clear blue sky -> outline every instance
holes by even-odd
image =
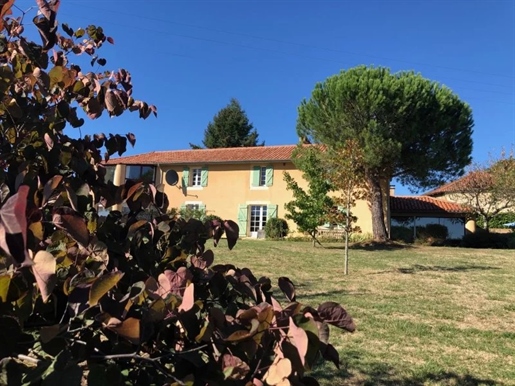
[[[297,142],[295,127],[298,106],[301,100],[309,96],[315,84],[340,71],[360,64],[388,66],[393,70],[414,70],[426,77],[447,85],[472,107],[475,121],[473,159],[480,162],[488,159],[489,152],[496,152],[515,143],[515,0],[492,0],[322,1],[266,1],[124,0],[63,0],[59,12],[59,22],[66,22],[73,28],[94,24],[102,26],[106,34],[114,38],[115,44],[100,51],[107,59],[106,69],[126,68],[131,72],[135,86],[134,97],[158,105],[158,118],[140,120],[135,112],[113,120],[105,116],[96,121],[87,121],[81,133],[133,131],[137,137],[136,147],[126,154],[133,154],[155,150],[187,149],[189,142],[201,143],[207,123],[233,96],[239,100],[266,145],[292,144]],[[20,0],[15,4],[25,9],[34,3],[30,0]]]

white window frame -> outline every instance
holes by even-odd
[[[202,182],[202,167],[200,166],[190,166],[189,169],[189,174],[188,189],[191,190],[201,190],[203,189]],[[198,175],[195,175],[195,171],[198,172]]]

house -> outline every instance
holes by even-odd
[[[141,179],[152,182],[166,193],[170,202],[170,207],[200,209],[205,210],[206,215],[215,215],[225,219],[232,219],[238,223],[241,236],[257,237],[262,234],[267,219],[274,217],[285,218],[284,204],[293,199],[291,191],[287,190],[283,177],[283,172],[288,171],[301,187],[306,188],[307,184],[302,177],[302,172],[295,167],[292,161],[292,153],[296,145],[272,146],[160,151],[111,159],[107,164],[108,174],[116,185],[124,183],[126,179]],[[357,202],[354,212],[359,217],[359,224],[363,232],[371,233],[372,227],[370,211],[366,201]],[[166,180],[166,174],[170,169],[177,172],[179,179],[177,185],[170,185]],[[295,223],[289,222],[290,230],[296,231]]]
[[[427,196],[396,196],[392,195],[389,200],[390,206],[390,226],[402,226],[411,228],[413,231],[413,237],[416,238],[416,233],[417,227],[433,224],[445,225],[448,230],[448,237],[454,239],[462,238],[466,232],[475,232],[475,222],[470,222],[467,215],[468,213],[467,209],[460,204]]]
[[[287,189],[283,177],[285,171],[289,172],[302,188],[307,188],[307,182],[303,180],[301,171],[296,168],[292,161],[292,153],[297,145],[160,151],[112,159],[107,163],[108,177],[117,185],[123,184],[126,179],[139,179],[154,183],[158,188],[166,193],[170,202],[170,207],[181,208],[201,209],[208,215],[215,215],[225,219],[232,219],[238,223],[241,236],[256,237],[261,236],[267,219],[274,217],[285,218],[284,204],[293,199],[292,192]],[[428,197],[396,197],[391,189],[389,198],[385,199],[387,216],[393,220],[414,218],[413,224],[432,222],[453,226],[452,236],[460,237],[464,234],[463,224],[459,230],[454,225],[464,218],[464,209],[458,204],[453,205],[444,201]],[[358,217],[358,224],[363,233],[372,233],[372,222],[370,209],[367,200],[358,200],[352,212]],[[173,175],[179,178],[176,185],[171,180],[166,175]],[[289,222],[290,231],[296,232],[295,223]]]

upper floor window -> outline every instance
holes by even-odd
[[[202,186],[201,180],[202,174],[202,169],[200,168],[192,168],[191,171],[191,186]]]
[[[206,166],[203,167],[196,166],[192,167],[184,167],[182,175],[182,183],[183,187],[193,187],[197,188],[206,187],[208,183],[208,167]]]
[[[129,179],[138,181],[142,181],[148,183],[155,183],[155,167],[146,165],[127,165],[126,168],[126,179]]]
[[[269,187],[273,185],[273,167],[270,165],[266,166],[253,166],[251,174],[251,187]]]

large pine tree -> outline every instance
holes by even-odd
[[[247,147],[258,146],[263,146],[264,142],[258,144],[258,134],[239,103],[236,99],[232,98],[229,104],[217,113],[207,127],[204,134],[203,147],[208,148]],[[190,143],[191,149],[199,149],[203,146],[195,145]]]

